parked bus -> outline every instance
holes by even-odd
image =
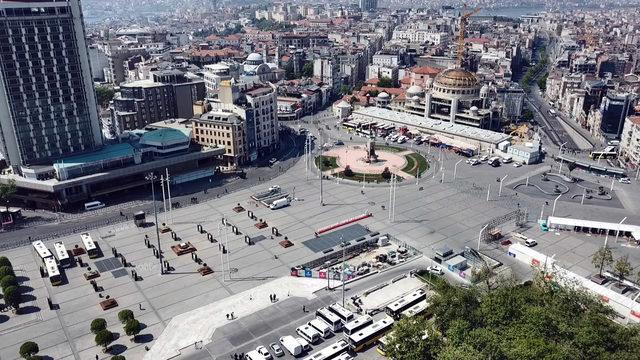
[[[317,343],[322,337],[320,333],[312,327],[306,324],[296,328],[296,333],[310,343],[313,344]]]
[[[391,317],[386,317],[347,337],[347,341],[351,349],[356,352],[359,352],[369,347],[375,343],[392,328],[394,321]]]
[[[85,211],[89,211],[99,209],[105,207],[105,204],[99,201],[94,201],[90,202],[84,203]]]
[[[55,258],[54,260],[53,256],[49,257],[44,260],[47,273],[49,278],[52,285],[56,286],[62,284],[61,277]]]
[[[39,240],[34,242],[33,241],[32,245],[39,256],[43,262],[47,258],[52,257],[51,253],[42,241]]]
[[[412,306],[406,310],[401,313],[401,317],[411,318],[412,317],[418,315],[422,313],[427,309],[428,305],[427,301],[423,300]]]
[[[306,360],[329,360],[338,358],[342,354],[348,350],[349,346],[346,340],[342,339],[331,345],[303,359]]]
[[[350,321],[354,318],[354,314],[352,312],[345,308],[341,305],[337,303],[335,303],[329,306],[329,310],[331,311],[339,317],[344,325]]]
[[[99,252],[95,243],[91,237],[89,233],[82,233],[81,235],[81,239],[85,249],[90,259],[91,258],[95,258],[99,256]]]
[[[61,267],[68,266],[70,263],[70,258],[65,246],[63,242],[61,241],[57,241],[59,242],[54,243],[54,249],[58,262]]]
[[[343,330],[345,335],[348,336],[356,332],[361,329],[370,325],[373,323],[373,319],[367,315],[363,315],[345,324]]]
[[[335,360],[351,360],[354,358],[348,353],[343,353],[335,358]]]
[[[605,159],[613,159],[617,158],[618,154],[616,150],[610,151],[605,151],[608,149],[606,149],[602,151],[594,151],[589,155],[590,159],[594,160]]]
[[[426,299],[426,291],[423,289],[418,289],[399,299],[390,304],[385,308],[385,312],[390,316],[395,319],[399,318],[401,313],[406,310],[420,302]]]
[[[317,319],[324,321],[330,328],[334,333],[342,329],[343,324],[340,318],[334,313],[327,308],[321,308],[316,311],[316,315]]]

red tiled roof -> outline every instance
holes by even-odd
[[[420,67],[415,67],[409,70],[412,72],[416,74],[423,75],[437,75],[442,69],[429,66],[424,66]]]
[[[640,125],[640,116],[629,116],[627,119],[632,122],[632,123],[636,125]]]

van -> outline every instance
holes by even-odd
[[[528,239],[526,240],[525,241],[525,246],[530,247],[535,247],[533,246],[537,245],[537,241],[533,239]]]
[[[264,360],[264,356],[259,353],[255,350],[249,351],[251,352],[246,353],[244,359],[247,360]]]
[[[279,339],[280,344],[294,357],[299,355],[303,352],[301,344],[292,336],[288,335],[281,337]]]
[[[323,321],[319,319],[316,318],[308,322],[307,324],[320,333],[323,338],[327,338],[328,337],[332,334],[330,326]]]
[[[301,326],[296,329],[296,333],[311,343],[314,344],[320,339],[321,335],[317,330],[308,325],[305,325]]]
[[[94,201],[90,202],[84,203],[85,211],[89,211],[97,209],[104,208],[105,206],[105,204],[99,201]]]
[[[308,341],[301,337],[295,338],[302,347],[303,351],[307,351],[311,350],[311,347]]]
[[[289,198],[284,198],[276,200],[268,207],[272,210],[274,210],[282,208],[287,206],[290,205],[291,201]]]

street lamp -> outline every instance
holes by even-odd
[[[454,167],[454,171],[453,178],[455,181],[457,172],[457,167],[463,160],[464,159],[460,159],[459,161],[455,163]]]
[[[484,231],[489,225],[490,224],[486,224],[480,231],[479,233],[478,240],[477,251],[481,250],[480,249],[481,240],[482,234]]]
[[[506,174],[500,181],[499,193],[498,197],[499,196],[500,198],[502,190],[503,182],[509,175],[510,174]]]
[[[544,209],[546,204],[547,203],[543,203],[542,206],[539,220],[542,220],[543,218]]]
[[[150,181],[151,185],[152,193],[152,198],[154,214],[155,222],[156,235],[157,239],[158,255],[160,266],[160,275],[164,274],[163,264],[162,257],[162,253],[160,243],[159,231],[158,222],[156,202],[155,195],[155,191],[154,182],[157,178],[152,171],[145,176],[146,180]]]
[[[556,207],[557,200],[563,195],[561,194],[559,195],[555,198],[555,199],[553,203],[552,214],[551,216],[554,216]]]
[[[616,234],[615,242],[617,243],[617,242],[619,235],[620,232],[620,228],[622,224],[627,218],[628,217],[625,217],[619,222],[618,227]]]
[[[563,147],[568,143],[566,142],[565,142],[561,144],[559,150],[559,154],[562,154],[562,151]]]
[[[342,287],[342,305],[344,308],[345,304],[345,270],[346,250],[346,244],[343,239],[343,235],[340,235],[340,242],[343,250],[342,259],[342,269],[341,273]]]

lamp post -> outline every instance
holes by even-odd
[[[568,143],[566,142],[565,142],[561,144],[559,150],[559,154],[562,154],[562,151],[563,147]]]
[[[340,242],[343,250],[342,257],[342,269],[341,273],[342,287],[342,305],[344,308],[345,302],[345,270],[346,250],[346,245],[343,239],[343,237],[341,234],[340,238]]]
[[[555,199],[553,203],[552,214],[551,216],[554,216],[556,207],[557,200],[563,195],[561,194],[559,195],[555,198]]]
[[[498,197],[499,196],[500,198],[502,190],[503,182],[509,175],[510,174],[506,174],[500,181],[499,193]]]
[[[144,176],[146,180],[150,181],[151,185],[152,193],[152,198],[154,214],[155,222],[156,235],[157,239],[158,255],[160,267],[160,275],[164,274],[163,264],[162,257],[162,253],[160,243],[159,231],[158,222],[156,202],[155,195],[155,189],[154,182],[158,178],[151,172]]]
[[[479,233],[478,240],[477,251],[481,250],[480,249],[481,240],[482,234],[484,231],[489,225],[490,224],[486,224],[480,231]]]
[[[329,273],[330,267],[331,262],[330,261],[326,261],[325,263],[326,269],[327,285],[327,289],[329,292],[330,288],[330,277]]]
[[[457,167],[463,160],[464,159],[460,159],[459,161],[455,163],[454,167],[453,180],[457,179],[456,178],[457,172]]]
[[[617,242],[619,235],[620,232],[620,228],[622,224],[627,218],[628,217],[625,217],[619,222],[618,227],[616,234],[615,242],[617,243]]]
[[[488,187],[486,200],[488,203],[490,196],[491,184],[490,183]]]
[[[545,206],[545,203],[543,203],[542,206],[539,220],[542,220],[543,219],[543,215]]]

